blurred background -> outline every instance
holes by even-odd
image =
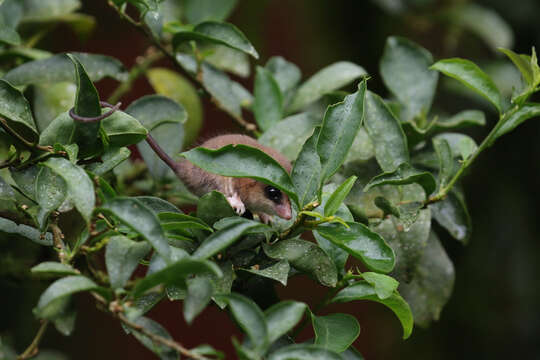
[[[473,223],[473,236],[466,247],[447,236],[440,238],[456,267],[454,291],[439,320],[426,329],[416,327],[410,339],[402,341],[400,324],[389,310],[378,304],[348,304],[340,310],[358,316],[362,329],[355,346],[369,359],[504,359],[516,356],[529,359],[540,359],[540,286],[537,278],[540,273],[540,191],[540,121],[533,119],[502,138],[479,158],[466,178],[463,185]],[[531,47],[540,44],[540,0],[373,0],[369,1],[277,0],[239,0],[229,20],[243,31],[261,55],[260,64],[264,64],[270,56],[280,55],[299,66],[305,79],[324,66],[339,60],[348,60],[363,66],[371,76],[368,86],[381,95],[388,95],[379,76],[379,62],[387,36],[404,36],[430,50],[436,59],[458,56],[473,60],[494,77],[503,93],[509,96],[519,76],[496,48],[501,45],[521,53],[530,53]],[[53,349],[65,355],[50,352],[51,358],[88,359],[108,359],[119,358],[144,359],[155,357],[133,338],[126,335],[118,323],[96,309],[88,296],[80,296],[76,330],[71,337],[64,337],[51,328],[42,342],[42,349]],[[0,242],[0,333],[11,332],[10,341],[20,353],[29,343],[39,325],[31,311],[48,282],[29,281],[30,274],[12,272],[14,261],[20,269],[28,269],[36,263],[18,260],[17,252],[34,253],[39,259],[41,249],[27,241],[16,247]],[[119,19],[108,7],[105,0],[84,0],[80,12],[96,17],[97,25],[89,38],[82,41],[67,27],[59,26],[39,41],[38,47],[54,52],[77,51],[102,53],[119,58],[129,69],[149,45],[144,36]],[[211,306],[189,327],[184,322],[179,304],[165,301],[149,314],[164,325],[174,337],[189,347],[202,343],[209,343],[235,358],[229,338],[238,332],[226,314]],[[479,143],[496,120],[496,114],[483,102],[441,77],[433,108],[450,113],[471,108],[484,109],[488,119],[487,126],[467,132]],[[221,133],[242,131],[229,117],[205,100],[202,138]],[[280,297],[297,299],[313,305],[324,291],[308,278],[293,278],[286,289],[277,284]],[[122,98],[124,105],[154,91],[144,78],[139,78],[130,94]],[[116,87],[112,80],[103,80],[97,85],[104,98]],[[251,90],[252,78],[238,80]],[[173,68],[167,60],[161,60],[158,65]]]

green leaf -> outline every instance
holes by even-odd
[[[213,294],[214,289],[212,281],[208,278],[199,276],[187,280],[187,295],[184,301],[183,310],[184,317],[187,323],[191,324],[194,318],[204,310],[204,309],[210,301]]]
[[[273,343],[292,329],[300,320],[303,316],[305,311],[307,308],[306,304],[295,301],[288,300],[286,301],[282,301],[273,305],[265,311],[265,315],[267,324],[268,332],[269,344]]]
[[[131,240],[125,236],[119,235],[110,238],[106,248],[105,257],[105,261],[107,268],[107,272],[110,279],[111,287],[115,289],[124,287],[127,282],[138,265],[140,260],[144,258],[151,249],[150,245],[146,242],[136,242]]]
[[[69,298],[66,298],[65,304],[59,307],[58,313],[54,317],[53,324],[54,322],[55,327],[62,335],[66,336],[70,336],[74,330],[77,313],[74,303],[73,299]],[[58,302],[64,302],[63,300]],[[39,355],[37,358],[39,359]]]
[[[408,163],[401,163],[395,171],[383,173],[371,179],[367,185],[365,186],[363,191],[367,192],[371,188],[384,185],[402,185],[414,183],[418,183],[424,190],[427,197],[437,188],[436,180],[430,172],[418,170],[414,168]]]
[[[333,216],[339,208],[349,193],[358,177],[353,175],[341,184],[331,195],[328,199],[324,208],[324,216],[326,217]]]
[[[272,148],[278,151],[291,161],[296,159],[298,157],[303,145],[308,138],[312,135],[314,128],[321,120],[306,112],[287,117],[284,119],[276,123],[264,132],[264,134],[257,140],[262,144]]]
[[[163,21],[163,16],[157,11],[151,10],[145,12],[143,18],[144,22],[147,26],[151,33],[153,37],[159,41],[161,37],[162,33]]]
[[[432,212],[433,216],[441,226],[443,226],[455,239],[464,243],[467,243],[471,235],[472,227],[470,216],[466,207],[464,200],[453,191],[451,191],[444,200],[434,203],[429,206]]]
[[[271,265],[261,269],[257,269],[253,268],[245,269],[243,268],[239,269],[253,274],[275,280],[281,283],[286,287],[290,268],[289,264],[287,260],[281,260]]]
[[[469,88],[488,100],[495,106],[499,113],[502,113],[501,97],[497,88],[490,77],[483,72],[477,65],[470,61],[458,58],[452,58],[439,61],[433,65],[431,68],[439,71],[450,77],[459,81]]]
[[[212,225],[220,219],[235,216],[237,215],[230,205],[223,194],[216,191],[212,191],[202,196],[199,200],[197,206],[197,217],[201,219],[206,223]]]
[[[504,47],[509,48],[513,46],[514,36],[512,29],[508,23],[491,7],[484,7],[480,5],[472,3],[467,3],[462,6],[458,6],[450,13],[451,19],[457,23],[457,25],[469,30],[483,40],[493,51],[500,47]]]
[[[253,110],[256,121],[260,128],[263,132],[269,129],[273,125],[282,119],[283,98],[278,84],[270,72],[264,68],[258,66],[255,80],[254,91],[255,101],[254,99]]]
[[[200,52],[205,53],[204,61],[209,63],[217,68],[221,70],[226,71],[238,76],[245,78],[249,77],[251,71],[250,60],[249,56],[243,52],[233,49],[223,45],[213,44],[209,44],[201,47]],[[250,98],[251,94],[249,94]]]
[[[42,167],[35,179],[35,198],[40,207],[37,217],[38,223],[41,229],[44,229],[46,225],[46,220],[50,213],[60,207],[66,198],[67,194],[67,185],[63,178],[56,174],[47,167]]]
[[[437,154],[439,161],[439,187],[444,188],[448,183],[451,179],[454,173],[454,161],[451,149],[446,139],[438,138],[433,138],[433,146]]]
[[[47,288],[41,295],[37,305],[34,311],[35,315],[40,318],[48,319],[55,315],[58,308],[58,302],[63,300],[66,297],[78,292],[91,291],[96,291],[103,295],[107,295],[106,289],[101,288],[91,280],[83,276],[68,276],[56,281]]]
[[[24,12],[21,21],[28,21],[43,18],[58,16],[70,13],[74,11],[80,7],[80,0],[50,0],[45,2],[38,0],[24,0]]]
[[[427,327],[434,320],[438,320],[441,310],[451,296],[455,277],[454,267],[435,233],[431,232],[428,242],[421,258],[414,272],[411,283],[400,283],[400,291],[403,296],[411,307],[415,323],[420,326]]]
[[[87,222],[89,222],[95,205],[95,199],[93,183],[84,170],[80,167],[63,158],[48,158],[50,159],[40,164],[47,167],[64,180],[67,186],[67,196],[73,203],[75,207]]]
[[[183,107],[174,101],[164,96],[158,95],[149,95],[143,97],[132,103],[126,110],[126,112],[138,119],[141,123],[150,133],[150,134],[166,153],[173,157],[182,149],[183,145],[184,131],[183,124],[187,119],[187,112]],[[174,176],[172,171],[155,153],[146,142],[142,142],[136,145],[151,174],[157,179],[164,179],[167,175]]]
[[[160,359],[165,360],[174,360],[179,359],[178,353],[173,349],[163,344],[155,342],[149,337],[137,331],[133,331],[132,333],[138,341],[142,343],[147,348],[159,356]],[[134,321],[137,325],[146,330],[146,331],[166,339],[173,341],[173,339],[166,329],[161,325],[151,319],[144,317],[140,317]]]
[[[18,235],[27,238],[36,243],[41,245],[50,246],[53,244],[53,238],[51,233],[47,233],[42,235],[39,230],[29,226],[22,224],[18,224],[8,219],[0,217],[0,233],[5,233]]]
[[[101,121],[101,127],[107,136],[110,147],[120,147],[134,144],[146,138],[148,132],[145,127],[141,125],[137,119],[122,111],[117,110],[109,116]],[[105,112],[109,110],[103,109],[102,112]]]
[[[390,272],[394,268],[395,258],[394,253],[391,247],[387,245],[384,239],[364,225],[359,223],[347,222],[349,228],[337,223],[326,224],[318,226],[314,231],[360,260],[371,270],[386,273]]]
[[[323,183],[333,175],[339,168],[344,161],[362,122],[364,118],[364,109],[366,89],[366,81],[364,80],[358,85],[358,91],[351,95],[345,97],[343,102],[328,107],[323,120],[317,143],[317,151],[320,157],[322,169],[321,176],[321,182]]]
[[[376,294],[375,287],[367,282],[365,281],[359,281],[341,290],[331,301],[339,303],[360,300],[368,300],[378,302],[386,306],[392,310],[398,318],[403,328],[403,338],[406,339],[411,335],[413,326],[413,317],[409,306],[397,292],[395,292],[389,297],[385,299],[380,299]]]
[[[19,35],[15,29],[10,27],[5,23],[4,16],[3,17],[1,13],[0,16],[0,41],[9,45],[17,46],[21,44],[21,39]]]
[[[496,130],[494,137],[492,141],[493,142],[498,138],[503,135],[513,130],[522,123],[527,120],[536,117],[540,116],[540,104],[533,103],[529,103],[524,105],[506,119],[502,125]]]
[[[348,314],[335,313],[325,316],[319,316],[311,315],[312,323],[315,335],[315,340],[314,344],[322,347],[325,349],[340,353],[347,349],[356,339],[359,335],[360,331],[360,326],[356,318]]]
[[[193,258],[206,259],[214,255],[227,248],[237,240],[248,230],[261,225],[259,223],[239,218],[239,220],[215,232],[203,241],[201,244],[193,254]]]
[[[218,266],[212,262],[204,260],[194,259],[187,257],[183,257],[177,261],[139,280],[131,292],[131,296],[135,298],[140,296],[148,290],[158,285],[174,285],[179,284],[183,285],[188,278],[193,275],[206,274],[214,274],[219,277],[222,273]]]
[[[298,239],[286,239],[272,245],[263,244],[264,251],[268,257],[279,260],[286,259],[294,268],[312,275],[324,286],[334,287],[337,282],[337,271],[335,266],[332,261],[324,251],[314,243]]]
[[[241,31],[235,26],[229,23],[214,21],[204,21],[195,26],[192,31],[181,31],[176,33],[173,38],[173,45],[176,49],[182,42],[193,40],[198,41],[204,41],[224,45],[243,52],[257,59],[259,56],[257,52],[253,46]]]
[[[292,360],[290,359],[299,360],[342,360],[342,357],[338,354],[332,351],[323,348],[316,345],[296,344],[291,345],[280,348],[272,353],[266,358],[269,360]]]
[[[232,263],[229,261],[218,263],[218,265],[222,272],[222,276],[210,275],[209,277],[212,281],[214,285],[214,295],[212,298],[214,301],[221,309],[225,308],[227,303],[220,297],[217,295],[226,295],[230,294],[233,282],[236,276],[233,267]]]
[[[363,279],[373,286],[378,297],[383,300],[389,297],[397,290],[399,283],[398,281],[391,277],[386,275],[372,272],[365,272],[361,274]]]
[[[157,217],[150,209],[134,198],[118,197],[104,204],[95,211],[102,211],[113,215],[124,224],[138,233],[149,242],[161,257],[168,261],[170,257],[170,250],[167,239],[164,234]]]
[[[460,112],[449,118],[437,120],[430,130],[433,132],[437,132],[444,131],[450,129],[459,129],[470,126],[477,125],[482,126],[486,124],[485,115],[482,111],[476,110],[466,110]]]
[[[342,355],[343,360],[364,360],[364,357],[360,354],[361,353],[352,346],[350,346],[347,350],[340,354]]]
[[[342,61],[331,64],[322,69],[305,81],[298,89],[287,110],[290,113],[295,112],[318,100],[325,94],[338,89],[350,83],[360,77],[367,74],[363,68],[353,63]]]
[[[121,163],[130,157],[131,151],[126,147],[109,147],[104,153],[101,157],[101,163],[94,163],[87,166],[87,170],[97,175],[103,175],[112,170]]]
[[[294,64],[286,60],[280,56],[273,56],[266,62],[265,68],[272,74],[280,89],[282,94],[287,94],[291,90],[297,85],[301,78],[301,72],[299,68]]]
[[[31,272],[35,274],[50,274],[62,276],[65,275],[77,275],[80,273],[70,265],[61,263],[59,262],[47,261],[39,264],[31,268]]]
[[[409,154],[407,144],[407,140],[398,120],[394,116],[382,99],[377,95],[369,91],[366,96],[366,101],[365,128],[375,147],[375,156],[379,164],[383,171],[388,172],[396,170],[399,165],[405,162],[409,162]]]
[[[206,20],[216,20],[220,21],[226,19],[234,9],[237,3],[237,0],[221,0],[217,3],[213,0],[185,0],[184,3],[185,15],[189,24],[197,24]]]
[[[269,336],[265,316],[258,306],[249,298],[236,294],[231,294],[222,297],[227,303],[233,316],[238,324],[247,334],[252,345],[256,351],[260,352],[266,348],[269,344]]]
[[[181,211],[173,204],[169,202],[157,197],[147,196],[138,196],[134,198],[143,204],[149,209],[157,215],[158,214],[163,212],[172,213],[181,213]]]
[[[216,150],[201,148],[196,148],[181,154],[182,156],[195,165],[211,173],[232,177],[243,177],[252,178],[273,186],[285,192],[293,201],[298,202],[292,182],[286,170],[275,160],[261,150],[246,145],[238,144],[236,145],[228,145]]]
[[[498,50],[505,54],[514,64],[519,70],[524,80],[530,85],[534,84],[534,74],[529,61],[523,56],[512,51],[513,50],[502,48],[504,47],[499,47]]]
[[[59,82],[76,82],[76,78],[72,62],[67,58],[65,54],[58,54],[51,57],[44,59],[27,62],[11,70],[2,77],[15,86],[19,86],[31,84],[47,84]],[[70,53],[80,61],[92,81],[98,81],[105,77],[111,77],[119,81],[125,81],[127,78],[127,73],[121,62],[111,57],[103,55],[82,53]]]
[[[433,62],[433,57],[429,51],[413,42],[401,37],[389,37],[386,42],[384,52],[380,62],[380,70],[382,78],[386,86],[404,107],[402,114],[402,118],[406,121],[410,121],[417,117],[428,113],[435,93],[438,77],[438,73],[428,68]]]
[[[190,82],[179,74],[171,70],[164,68],[152,68],[145,73],[151,85],[158,94],[165,95],[183,106],[187,113],[187,121],[184,122],[184,138],[183,142],[184,146],[188,146],[197,138],[202,125],[203,111],[202,104],[197,91]]]
[[[395,255],[396,260],[392,275],[397,278],[400,282],[404,281],[406,282],[410,281],[412,272],[415,268],[421,256],[426,245],[429,234],[431,223],[431,213],[429,209],[421,210],[419,212],[417,207],[415,213],[416,213],[411,222],[407,223],[406,216],[402,215],[400,219],[389,218],[372,227],[372,230],[376,232],[385,239],[387,244],[392,248]]]
[[[31,142],[37,142],[38,134],[36,127],[28,101],[24,97],[22,93],[6,81],[0,79],[0,114],[3,118],[0,121],[5,124],[16,133],[20,135],[25,139]]]
[[[294,164],[291,174],[292,181],[294,185],[296,193],[299,198],[299,207],[302,208],[317,197],[321,183],[321,163],[320,158],[316,150],[317,148],[317,140],[319,136],[320,127],[316,129],[313,133],[306,141]]]

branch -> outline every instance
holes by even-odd
[[[35,356],[38,352],[38,347],[41,340],[48,326],[49,322],[48,320],[43,320],[33,340],[26,350],[20,355],[17,358],[17,360],[23,360],[28,359]]]
[[[153,44],[156,47],[166,56],[172,61],[176,68],[180,70],[182,73],[186,74],[200,86],[204,88],[202,74],[199,70],[195,76],[184,69],[177,61],[174,53],[153,36],[141,22],[138,22],[125,13],[110,0],[108,0],[108,5],[115,10],[119,17],[129,23],[139,31],[143,33]],[[211,96],[211,101],[220,109],[228,114],[241,126],[247,131],[255,135],[260,135],[256,125],[247,121],[240,115],[232,114],[222,107],[217,99]]]
[[[53,147],[51,146],[43,146],[38,144],[40,143],[33,143],[28,141],[18,134],[12,129],[8,126],[7,121],[2,117],[0,117],[0,125],[6,132],[10,134],[16,138],[26,146],[30,148],[31,149],[35,149],[48,152],[54,152]]]

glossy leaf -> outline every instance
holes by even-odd
[[[109,142],[109,147],[120,147],[135,144],[146,138],[148,132],[145,127],[142,126],[137,119],[122,111],[116,111],[101,122],[101,128],[105,133]],[[104,109],[101,111],[104,112],[108,110]]]
[[[250,221],[238,221],[227,226],[218,231],[215,232],[203,241],[202,243],[193,254],[193,258],[206,259],[227,248],[242,236],[249,229],[259,226],[260,224]]]
[[[397,169],[399,165],[405,162],[409,162],[409,155],[406,137],[398,121],[384,102],[379,96],[369,91],[366,96],[366,111],[364,124],[368,134],[374,144],[375,156],[382,170],[386,172],[391,172]]]
[[[20,45],[21,41],[21,39],[17,31],[6,24],[4,18],[2,14],[0,14],[0,42],[15,46],[16,46]]]
[[[312,275],[323,285],[332,287],[336,285],[337,281],[337,271],[335,266],[332,261],[324,251],[316,245],[310,242],[298,239],[287,239],[272,245],[263,244],[264,253],[271,258],[280,260],[285,258],[294,268]]]
[[[378,302],[386,306],[392,310],[398,318],[403,328],[403,338],[406,339],[411,335],[413,326],[413,317],[409,306],[397,292],[395,292],[389,297],[385,299],[380,299],[376,294],[375,288],[372,285],[365,281],[358,281],[340,291],[331,301],[339,303],[360,300],[368,300]]]
[[[448,143],[445,139],[440,139],[435,138],[433,141],[433,145],[438,157],[439,161],[439,176],[440,188],[444,188],[449,181],[452,177],[454,173],[454,162],[452,152],[450,147]]]
[[[143,204],[149,209],[156,214],[164,212],[171,213],[181,213],[181,211],[173,204],[167,201],[157,197],[147,196],[138,196],[134,198]]]
[[[325,316],[316,316],[312,314],[311,317],[313,327],[315,335],[315,340],[314,344],[335,352],[340,353],[347,349],[356,339],[359,335],[360,331],[360,326],[356,318],[349,314],[335,313]]]
[[[234,177],[246,177],[255,179],[273,186],[285,192],[293,201],[297,202],[297,197],[295,193],[293,184],[286,170],[282,168],[280,164],[267,154],[260,150],[246,145],[239,144],[237,145],[228,145],[216,150],[201,148],[196,148],[180,154],[185,158],[197,166],[211,173],[215,173],[220,175]]]
[[[80,273],[70,265],[61,263],[59,262],[47,261],[39,264],[31,268],[30,271],[35,274],[46,274],[61,275],[59,276],[66,275],[76,275]]]
[[[275,280],[281,283],[286,287],[290,268],[289,264],[287,260],[281,260],[271,265],[261,269],[253,268],[243,269],[239,269],[260,276]]]
[[[342,357],[338,354],[332,351],[323,348],[316,345],[302,344],[294,344],[280,348],[272,353],[266,358],[269,360],[288,360],[292,359],[297,360],[342,360]]]
[[[132,333],[138,341],[139,341],[147,348],[151,351],[155,353],[160,359],[165,360],[174,360],[179,359],[178,353],[173,349],[165,345],[158,343],[154,341],[149,337],[137,331],[133,331]],[[134,321],[137,325],[145,329],[146,331],[161,337],[172,341],[173,340],[171,336],[168,332],[163,326],[151,319],[144,317],[140,317]]]
[[[72,62],[63,54],[58,54],[48,58],[25,63],[11,70],[4,75],[4,79],[10,82],[12,85],[17,86],[41,83],[39,84],[61,82],[75,82],[76,78]],[[105,77],[111,77],[119,81],[125,81],[127,77],[127,73],[122,63],[115,59],[104,55],[81,53],[72,53],[83,65],[92,81],[98,81]]]
[[[153,273],[138,281],[137,283],[131,292],[131,296],[135,298],[140,296],[149,289],[162,284],[167,285],[184,284],[187,278],[188,278],[192,275],[207,274],[213,274],[217,276],[221,276],[221,271],[218,266],[212,262],[204,260],[194,259],[188,257],[184,257],[160,270]]]
[[[377,295],[381,299],[385,299],[389,297],[397,290],[399,283],[393,278],[389,276],[382,274],[371,272],[365,272],[361,274],[363,279],[373,286]]]
[[[471,220],[468,211],[464,202],[455,192],[451,191],[444,200],[434,203],[429,206],[434,217],[440,225],[447,229],[450,234],[457,240],[467,244],[470,237],[472,229]]]
[[[282,119],[283,99],[280,89],[277,82],[269,71],[259,66],[256,71],[257,71],[255,79],[254,94],[255,97],[253,106],[253,110],[257,124],[263,132],[269,129],[273,125]]]
[[[269,343],[269,336],[265,316],[258,306],[249,298],[236,294],[232,294],[222,297],[227,303],[233,316],[238,324],[247,335],[254,349],[259,351],[264,349]]]
[[[76,91],[76,87],[73,83],[67,82],[61,82],[46,85],[40,84],[33,85],[33,108],[36,122],[39,132],[43,131],[56,117],[72,108],[75,102]]]
[[[423,187],[427,197],[436,189],[436,180],[430,172],[418,170],[414,168],[408,163],[401,163],[395,171],[391,172],[386,172],[371,179],[369,183],[364,188],[364,192],[374,187],[385,185],[402,185],[406,184],[417,183]]]
[[[64,180],[67,186],[67,196],[73,203],[75,207],[87,222],[89,222],[95,205],[95,199],[93,183],[85,171],[80,167],[63,158],[50,158],[41,164],[47,167]]]
[[[476,110],[466,110],[460,112],[449,118],[437,120],[430,130],[433,132],[437,132],[446,130],[451,129],[458,129],[463,128],[469,126],[482,126],[486,124],[485,115],[482,111]]]
[[[69,276],[60,279],[51,284],[41,295],[37,305],[34,311],[35,315],[40,318],[48,319],[56,313],[58,302],[62,299],[75,293],[87,291],[96,291],[106,295],[105,289],[101,288],[91,280],[83,276]]]
[[[489,101],[495,106],[499,113],[502,112],[501,97],[499,91],[491,78],[487,75],[475,64],[472,61],[456,58],[438,61],[431,68],[439,71],[459,81],[472,90],[476,92]]]
[[[314,127],[321,121],[309,113],[306,112],[287,117],[276,123],[271,127],[265,131],[263,135],[257,140],[262,144],[270,147],[278,151],[291,161],[297,159],[304,143],[312,135]]]
[[[531,85],[535,82],[533,71],[531,67],[530,62],[522,55],[516,53],[509,49],[506,49],[502,47],[499,47],[498,50],[505,54],[514,64],[519,70],[523,78],[527,84]]]
[[[203,111],[202,104],[197,91],[190,82],[179,74],[171,70],[164,68],[152,68],[145,73],[151,85],[158,94],[165,95],[183,106],[187,113],[187,121],[184,122],[184,138],[183,142],[184,146],[188,146],[197,138],[202,125]]]
[[[87,168],[87,170],[92,172],[97,175],[103,175],[112,170],[121,163],[129,158],[132,152],[126,147],[109,147],[104,153],[101,157],[102,162],[98,163],[90,164]]]
[[[395,255],[395,266],[391,275],[401,282],[407,282],[411,280],[411,275],[418,263],[421,257],[427,242],[431,226],[431,214],[429,209],[419,210],[412,224],[405,224],[405,219],[385,219],[371,229],[385,239],[387,244],[392,248]]]
[[[267,324],[268,332],[269,344],[271,344],[292,329],[300,320],[303,316],[307,308],[306,304],[296,301],[286,300],[273,305],[265,311],[265,315]]]
[[[42,167],[35,179],[35,198],[40,207],[37,217],[39,226],[43,229],[46,224],[46,219],[50,213],[60,207],[66,198],[67,194],[67,185],[63,178],[56,174],[47,167]]]
[[[150,245],[146,242],[136,242],[131,240],[125,236],[119,235],[110,238],[105,251],[105,261],[112,288],[123,288],[138,265],[140,260],[144,258],[151,249]]]
[[[339,168],[344,161],[362,122],[364,118],[364,108],[366,89],[366,81],[362,81],[358,87],[358,91],[353,94],[346,97],[343,102],[330,106],[325,113],[323,121],[317,142],[317,151],[320,157],[322,169],[321,176],[321,182],[323,183],[333,175]]]
[[[324,208],[324,216],[326,217],[333,216],[339,208],[349,193],[358,177],[353,175],[341,184],[331,195],[328,199]]]
[[[166,260],[170,259],[170,250],[167,239],[164,234],[158,219],[156,215],[147,207],[137,200],[133,198],[118,197],[104,204],[96,211],[102,211],[113,215],[121,222],[139,234],[150,243],[160,256]]]
[[[278,85],[280,89],[282,94],[286,94],[287,92],[291,90],[297,85],[301,78],[301,72],[299,68],[294,64],[288,61],[280,56],[273,56],[266,62],[265,68],[272,74]]]
[[[350,83],[360,77],[367,74],[363,68],[353,63],[343,61],[334,63],[322,69],[305,81],[298,89],[288,108],[288,113],[296,112],[302,109],[306,106],[318,100],[325,94],[338,89]]]
[[[167,97],[159,95],[149,95],[143,97],[132,103],[126,110],[126,112],[136,118],[150,133],[150,134],[168,155],[174,158],[178,152],[180,152],[183,146],[184,131],[183,124],[187,119],[187,113],[183,107]],[[151,174],[158,179],[162,179],[167,175],[174,176],[172,171],[155,153],[146,142],[142,142],[136,145]]]
[[[187,295],[183,305],[183,313],[187,323],[191,324],[194,318],[204,310],[204,309],[210,301],[213,294],[213,284],[211,280],[205,277],[196,277],[187,280]]]
[[[400,292],[410,306],[413,314],[415,323],[423,327],[427,327],[433,320],[438,320],[442,309],[449,299],[452,293],[455,276],[454,267],[435,233],[431,232],[428,242],[421,258],[414,272],[411,283],[400,283]]]
[[[28,101],[24,97],[22,93],[6,81],[0,79],[0,114],[3,118],[0,121],[4,122],[8,127],[28,141],[33,142],[37,141],[38,135],[36,127]]]
[[[386,42],[384,52],[380,64],[380,70],[382,78],[386,86],[404,107],[402,114],[402,118],[406,121],[410,121],[417,117],[428,113],[435,93],[438,77],[438,73],[428,68],[433,62],[433,58],[429,51],[422,47],[404,38],[398,37],[389,37]]]
[[[225,20],[234,9],[237,3],[237,0],[222,0],[217,3],[212,0],[184,0],[185,15],[189,23],[196,24],[206,20]]]
[[[318,135],[319,137],[319,129],[313,131],[313,134],[306,141],[298,157],[295,161],[291,175],[292,181],[294,185],[296,193],[299,197],[299,203],[301,209],[308,203],[315,199],[318,193],[321,182],[320,178],[321,174],[321,165],[320,158],[316,150]]]
[[[42,236],[41,232],[39,230],[27,225],[21,224],[16,223],[11,220],[0,217],[0,232],[5,233],[17,235],[27,238],[36,243],[41,245],[50,246],[53,244],[53,238],[51,233],[47,233]]]
[[[193,40],[198,41],[204,41],[224,45],[243,52],[250,55],[256,59],[258,59],[259,55],[253,46],[241,31],[235,26],[229,23],[214,21],[204,21],[195,26],[192,31],[181,31],[176,33],[173,38],[173,45],[176,49],[182,42]]]
[[[201,219],[206,223],[212,225],[217,221],[223,218],[231,217],[237,215],[223,194],[216,191],[213,191],[202,196],[199,200],[197,206],[197,217]]]
[[[493,141],[503,135],[513,130],[522,123],[527,120],[536,117],[540,116],[540,104],[533,103],[529,103],[524,105],[519,109],[507,118],[504,122],[496,131],[494,136]]]
[[[360,260],[370,269],[376,271],[385,273],[389,272],[393,269],[395,260],[394,253],[390,246],[388,246],[382,237],[372,231],[364,225],[359,223],[348,222],[349,229],[338,223],[320,225],[314,231]]]

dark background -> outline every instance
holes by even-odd
[[[441,239],[455,265],[456,277],[454,292],[440,319],[427,329],[416,328],[408,340],[402,341],[399,322],[389,310],[378,304],[356,304],[340,307],[340,311],[353,313],[359,319],[362,331],[355,345],[369,359],[504,359],[517,356],[528,359],[540,358],[540,312],[539,265],[540,167],[540,123],[535,118],[502,138],[479,158],[463,183],[474,227],[469,245],[463,246],[445,235]],[[448,46],[449,27],[435,15],[452,1],[411,0],[411,11],[397,15],[390,14],[371,1],[275,0],[241,0],[230,20],[244,32],[261,55],[261,65],[272,55],[280,55],[297,64],[306,78],[322,67],[335,61],[346,60],[362,65],[371,75],[370,88],[382,95],[386,94],[378,73],[378,63],[387,37],[391,35],[406,36],[430,50],[436,58],[459,56],[481,63],[502,58],[472,33],[463,33],[452,48]],[[71,359],[146,359],[154,356],[130,336],[126,335],[117,322],[96,309],[88,295],[78,298],[79,312],[75,333],[68,339],[50,328],[41,347],[63,351]],[[96,16],[99,25],[87,43],[81,43],[67,28],[58,28],[37,46],[56,52],[67,51],[97,52],[117,57],[129,68],[148,45],[144,37],[118,18],[106,5],[105,0],[85,0],[81,11]],[[188,347],[207,342],[234,358],[229,337],[238,332],[226,313],[210,306],[189,328],[184,322],[179,304],[164,301],[149,315],[164,325],[174,337]],[[38,325],[30,313],[47,282],[37,284],[23,279],[10,278],[0,280],[0,334],[8,328],[17,334],[14,343],[19,353],[30,343]],[[530,47],[540,43],[540,3],[536,0],[486,0],[476,2],[497,12],[509,23],[514,32],[514,51],[530,54]],[[286,289],[278,285],[278,292],[282,298],[293,298],[313,305],[325,291],[306,278],[293,278]],[[206,101],[203,136],[240,131],[233,121]],[[465,97],[456,97],[443,89],[437,93],[434,106],[451,112],[483,106]],[[145,79],[139,79],[130,95],[123,98],[124,107],[138,97],[153,92]],[[488,126],[469,132],[479,143],[497,119],[487,107]],[[104,99],[114,88],[114,81],[104,80],[97,85]],[[25,251],[40,251],[32,248],[25,243]],[[158,65],[172,67],[170,63],[164,60]],[[251,89],[250,79],[242,82]]]

